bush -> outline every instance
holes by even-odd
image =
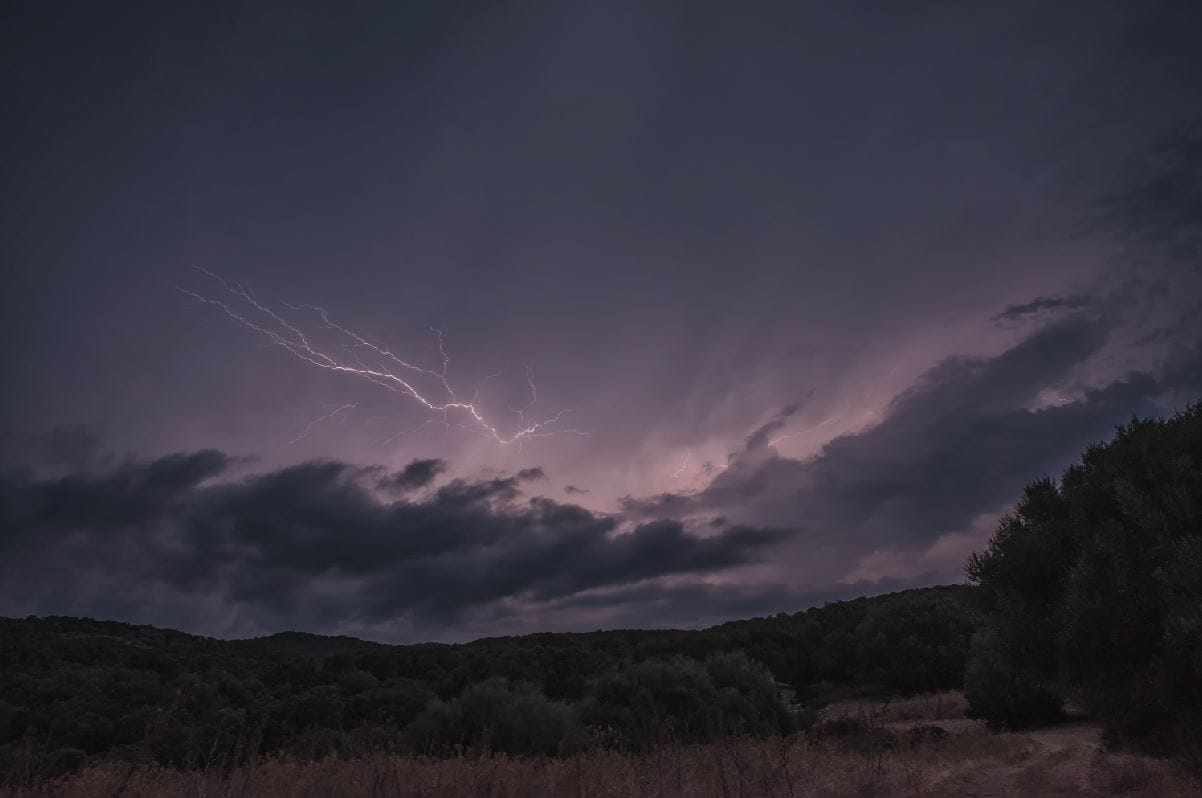
[[[631,665],[598,680],[580,707],[580,713],[586,724],[605,735],[609,744],[643,751],[663,742],[711,740],[719,734],[722,718],[718,694],[708,673],[701,664],[692,659],[674,658],[665,660],[649,660]]]
[[[931,692],[940,688],[961,687],[970,641],[979,619],[954,597],[936,593],[899,594],[893,601],[881,604],[869,610],[855,629],[856,651],[860,680],[899,693]]]
[[[710,655],[704,662],[684,658],[654,659],[632,664],[597,681],[580,707],[581,716],[588,725],[603,735],[608,743],[624,748],[644,750],[664,742],[706,742],[729,734],[763,736],[787,732],[791,727],[791,719],[777,697],[772,675],[764,668],[739,652]]]
[[[504,679],[491,679],[467,689],[461,696],[449,702],[434,701],[411,723],[408,733],[413,745],[420,751],[435,753],[464,748],[485,752],[500,752],[517,755],[556,754],[572,750],[583,741],[578,718],[569,706],[549,700],[535,688],[524,685],[512,685]]]
[[[906,731],[905,738],[908,744],[912,746],[919,745],[934,744],[942,742],[950,737],[950,732],[937,724],[927,723],[920,723],[912,726]]]
[[[971,717],[984,719],[992,730],[1017,730],[1057,720],[1063,716],[1063,704],[1056,692],[1035,673],[1015,660],[1014,647],[1006,644],[999,631],[986,628],[973,637],[972,652],[965,678],[965,692],[970,706],[967,714]]]

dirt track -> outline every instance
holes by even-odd
[[[1035,730],[1017,735],[1031,742],[1034,749],[1029,758],[1022,762],[989,769],[966,785],[965,795],[977,798],[1002,798],[1006,796],[1026,795],[1030,796],[1064,794],[1067,790],[1086,792],[1091,763],[1100,747],[1100,732],[1097,727],[1083,724]]]

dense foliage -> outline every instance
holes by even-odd
[[[497,750],[515,754],[556,753],[587,742],[638,750],[665,740],[705,741],[723,734],[770,735],[789,728],[792,718],[777,699],[773,678],[799,686],[803,695],[820,696],[841,685],[900,691],[959,687],[975,620],[970,587],[942,587],[835,603],[803,612],[729,623],[702,631],[616,631],[493,638],[462,645],[384,646],[351,639],[289,634],[247,641],[223,641],[143,626],[68,618],[0,619],[0,770],[35,766],[45,772],[65,771],[98,759],[153,761],[177,765],[230,767],[257,754],[285,753],[306,757],[377,750],[439,753],[464,748]]]
[[[776,695],[771,674],[741,653],[713,654],[701,662],[684,658],[645,660],[601,678],[579,709],[582,717],[594,727],[619,736],[618,743],[623,747],[647,749],[664,740],[712,741],[728,735],[751,734],[761,737],[789,731],[790,719]]]
[[[1067,701],[1079,703],[1105,723],[1110,740],[1130,742],[1152,751],[1202,756],[1202,535],[1202,404],[1167,420],[1135,420],[1119,429],[1111,442],[1094,446],[1055,483],[1045,479],[1029,486],[1014,513],[1002,521],[985,552],[971,558],[967,573],[979,588],[987,621],[974,640],[966,687],[973,711],[996,725],[1020,727],[1057,718]]]

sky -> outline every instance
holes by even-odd
[[[1202,397],[1202,59],[1195,50],[1202,14],[1194,2],[1009,2],[989,4],[793,3],[9,3],[0,14],[0,82],[6,121],[0,132],[0,354],[8,371],[0,397],[0,615],[87,615],[235,638],[294,629],[408,643],[551,630],[702,625],[916,586],[954,582],[1029,481],[1054,475],[1132,416],[1167,415]]]

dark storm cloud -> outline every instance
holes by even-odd
[[[380,479],[377,486],[382,490],[401,492],[419,489],[430,484],[440,475],[446,471],[447,465],[445,461],[435,458],[428,459],[416,459],[412,461],[403,469]]]
[[[540,520],[528,534],[506,538],[503,547],[475,549],[464,556],[431,559],[404,572],[407,579],[398,580],[391,573],[365,590],[369,613],[388,618],[398,606],[414,608],[430,617],[441,618],[467,606],[479,606],[505,596],[523,596],[540,608],[544,602],[606,586],[633,584],[663,576],[715,572],[758,560],[765,548],[783,540],[787,531],[739,528],[717,537],[698,538],[686,533],[681,522],[661,521],[639,525],[630,532],[609,537],[585,515],[572,524],[561,516],[565,508],[539,501],[532,512]]]
[[[694,496],[678,493],[663,493],[648,497],[635,497],[629,496],[623,497],[620,501],[621,510],[625,516],[638,519],[679,516],[687,514],[695,510],[697,506]]]
[[[437,501],[447,506],[469,506],[496,500],[503,502],[513,501],[521,492],[520,484],[522,480],[514,476],[478,481],[470,481],[462,479],[456,479],[439,488],[436,495]]]
[[[772,585],[718,584],[691,580],[672,584],[651,582],[570,596],[556,605],[558,609],[584,612],[599,611],[609,628],[646,627],[645,619],[650,612],[664,626],[695,628],[712,625],[732,618],[743,619],[776,613],[785,608],[793,610],[820,606],[828,602],[850,599],[862,595],[861,588],[844,585],[815,590],[785,583]],[[882,593],[932,584],[929,579],[883,580],[877,587]]]
[[[568,495],[582,495],[590,493],[588,489],[578,487],[574,485],[565,485],[563,488],[563,492]]]
[[[1047,326],[994,358],[948,358],[891,402],[882,421],[862,432],[839,437],[826,444],[817,456],[804,461],[775,455],[757,458],[732,457],[731,466],[700,492],[627,500],[623,509],[633,516],[692,516],[719,511],[733,519],[758,524],[790,523],[805,531],[797,540],[835,544],[849,562],[879,546],[921,549],[947,533],[969,531],[975,516],[1007,507],[1026,482],[1046,474],[1054,476],[1087,445],[1105,438],[1116,424],[1135,414],[1154,414],[1160,410],[1153,399],[1198,389],[1202,373],[1196,357],[1185,358],[1158,378],[1146,373],[1132,373],[1101,387],[1079,390],[1071,400],[1045,406],[1037,404],[1043,391],[1054,388],[1073,389],[1073,371],[1104,348],[1109,328],[1095,319],[1075,317]]]
[[[758,560],[766,548],[786,538],[784,530],[737,527],[703,537],[690,533],[680,521],[660,520],[620,531],[616,519],[547,499],[520,500],[519,476],[481,481],[453,480],[422,500],[388,500],[376,492],[377,469],[320,460],[238,479],[210,482],[227,474],[234,461],[221,452],[207,451],[123,464],[105,472],[44,479],[26,470],[8,469],[0,480],[0,551],[4,613],[145,614],[153,603],[225,605],[268,625],[307,626],[381,622],[403,616],[426,624],[504,599],[541,603],[593,589],[627,585],[667,576],[714,573]],[[441,468],[435,461],[416,461],[398,473],[403,484],[426,484]],[[158,615],[160,624],[187,621]]]
[[[766,446],[774,434],[784,427],[801,406],[797,404],[791,404],[783,408],[775,418],[756,429],[746,440],[744,446],[744,451],[748,453],[756,451]]]
[[[224,454],[213,450],[187,454],[177,454],[146,462],[125,463],[103,474],[76,473],[60,478],[41,480],[29,473],[10,473],[3,481],[4,517],[0,527],[6,531],[0,541],[0,549],[15,540],[47,534],[68,533],[101,534],[107,529],[142,527],[179,509],[202,482],[225,471],[233,461]]]
[[[46,441],[47,447],[47,463],[54,465],[65,465],[79,468],[97,454],[100,448],[100,438],[91,431],[77,425],[69,427],[58,427],[51,431]]]
[[[1055,296],[1037,297],[1027,302],[1009,305],[1001,312],[993,317],[993,321],[1012,321],[1049,311],[1077,310],[1087,306],[1091,302],[1090,297],[1083,295],[1070,295],[1068,296]]]
[[[1199,257],[1202,253],[1202,116],[1167,136],[1143,158],[1136,176],[1127,178],[1128,186],[1099,201],[1093,224],[1094,231],[1103,231],[1144,248],[1158,250],[1176,263],[1197,270],[1202,269]]]

